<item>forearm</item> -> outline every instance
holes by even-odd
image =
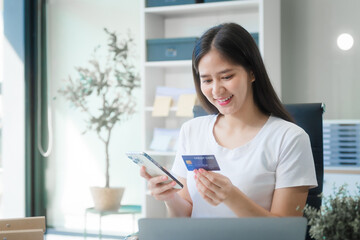
[[[177,193],[175,193],[173,198],[169,199],[170,200],[165,201],[169,214],[170,217],[190,217],[192,212],[192,204],[183,198]]]
[[[230,195],[224,202],[238,217],[278,217],[278,215],[274,214],[257,204],[237,188],[233,186],[233,187],[232,191]]]

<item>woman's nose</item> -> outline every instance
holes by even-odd
[[[213,96],[221,96],[221,95],[224,90],[224,89],[220,81],[213,81],[212,92]]]

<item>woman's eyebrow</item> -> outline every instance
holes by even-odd
[[[221,71],[217,73],[216,74],[218,75],[226,73],[231,71],[234,69],[226,69]],[[209,77],[211,75],[205,74],[201,74],[200,77],[201,78]]]
[[[199,78],[205,78],[210,76],[211,75],[203,74],[199,76],[201,77]]]
[[[218,74],[222,74],[232,71],[232,69],[226,69],[224,70],[223,70],[217,73]]]

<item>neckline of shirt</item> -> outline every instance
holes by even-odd
[[[216,121],[219,116],[219,114],[216,114],[212,119],[209,125],[209,136],[211,141],[219,150],[223,151],[227,151],[232,152],[237,151],[235,152],[243,151],[254,145],[258,140],[267,127],[274,118],[272,115],[270,115],[266,122],[255,136],[254,138],[253,138],[245,144],[232,149],[227,148],[220,145],[216,140],[213,132],[214,126]]]

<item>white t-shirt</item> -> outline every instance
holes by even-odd
[[[173,174],[187,179],[187,184],[190,195],[193,202],[192,217],[237,217],[226,205],[222,203],[216,206],[212,206],[203,199],[196,188],[193,171],[187,171],[181,155],[194,155],[198,154],[207,155],[211,154],[215,155],[221,170],[217,172],[228,177],[234,185],[255,202],[267,210],[270,210],[274,189],[298,186],[304,186],[317,187],[317,182],[314,164],[309,137],[303,129],[292,123],[276,117],[270,116],[266,123],[254,138],[246,144],[231,150],[223,147],[217,143],[213,134],[214,124],[218,115],[209,115],[207,116],[195,118],[183,124],[180,133],[178,149],[172,170]]]

